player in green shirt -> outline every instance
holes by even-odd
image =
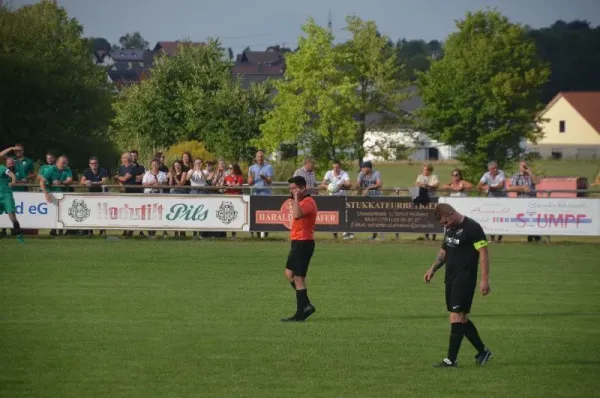
[[[49,192],[64,192],[73,182],[73,177],[71,169],[68,166],[68,161],[66,156],[60,156],[57,160],[55,165],[45,168],[43,172],[40,176],[40,187],[48,203],[52,203],[52,198]]]
[[[7,213],[13,225],[14,233],[17,234],[17,239],[22,243],[24,242],[19,222],[16,217],[16,206],[12,190],[12,186],[18,181],[12,170],[15,166],[15,162],[13,158],[6,158],[6,165],[0,165],[0,215]],[[2,151],[0,156],[4,156],[6,151]]]
[[[34,167],[34,162],[29,158],[24,155],[24,146],[21,144],[16,144],[14,147],[16,166],[17,171],[21,174],[22,178],[26,182],[32,181],[35,177]]]
[[[46,164],[41,165],[38,171],[38,176],[41,176],[47,168],[51,168],[55,164],[56,160],[56,156],[51,152],[46,153]]]

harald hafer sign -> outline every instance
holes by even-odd
[[[251,203],[250,228],[253,231],[287,231],[291,229],[292,215],[292,199],[288,196],[251,196]],[[344,198],[335,196],[314,196],[318,209],[316,228],[317,231],[343,231],[345,222],[344,211]]]
[[[220,195],[208,195],[204,196],[188,195],[157,195],[153,194],[109,195],[97,195],[65,194],[58,202],[58,221],[61,228],[94,229],[126,228],[145,229],[196,230],[242,231],[249,229],[248,216],[248,196]]]

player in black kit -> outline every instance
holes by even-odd
[[[446,264],[445,285],[446,304],[450,315],[451,329],[448,354],[436,367],[456,367],[458,354],[463,337],[466,337],[477,350],[476,363],[482,365],[492,358],[492,352],[485,347],[474,324],[468,318],[477,282],[478,262],[481,268],[480,292],[485,296],[491,291],[488,280],[489,272],[489,259],[486,236],[481,226],[474,220],[459,213],[450,205],[444,203],[437,205],[435,212],[436,219],[446,228],[444,241],[435,261],[424,277],[425,282],[429,283],[436,271]]]

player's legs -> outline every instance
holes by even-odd
[[[294,282],[294,274],[292,270],[288,268],[288,266],[287,264],[285,270],[284,274],[286,279],[290,284],[293,289],[296,290],[296,286]]]
[[[291,248],[288,258],[285,275],[290,281],[289,277],[292,276],[294,285],[296,292],[297,306],[296,313],[292,317],[281,320],[284,321],[303,321],[316,311],[309,299],[306,284],[306,276],[311,257],[314,251],[314,241],[292,241]]]
[[[22,232],[21,228],[16,216],[16,205],[12,194],[5,194],[0,197],[0,214],[5,213],[7,214],[13,225],[13,230],[16,235],[18,240],[22,242],[23,241]]]

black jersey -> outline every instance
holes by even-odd
[[[446,230],[442,247],[446,252],[446,271],[445,282],[452,280],[459,272],[466,271],[476,276],[477,272],[479,259],[479,249],[486,246],[488,242],[485,234],[480,224],[474,220],[465,216],[463,221],[457,226]]]

